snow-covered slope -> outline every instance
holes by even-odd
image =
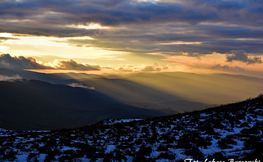
[[[221,160],[228,161],[233,158],[235,161],[246,160],[256,161],[263,160],[263,99],[262,96],[242,102],[199,111],[141,120],[136,119],[130,120],[105,120],[93,125],[72,129],[68,129],[45,131],[15,131],[0,129],[0,161],[9,161],[13,160],[20,161],[32,161],[36,160],[43,161],[48,161],[52,160],[57,161],[157,161],[167,161],[172,160],[177,161],[181,161],[193,159],[200,161],[204,161]]]

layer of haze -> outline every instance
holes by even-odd
[[[147,108],[170,109],[177,112],[181,112],[205,108],[212,105],[219,105],[241,101],[251,97],[255,97],[263,92],[263,87],[262,83],[263,79],[259,78],[242,76],[243,75],[215,74],[199,74],[179,72],[167,72],[151,73],[140,73],[120,74],[110,75],[108,74],[103,76],[99,75],[80,73],[61,73],[56,75],[69,79],[73,78],[84,85],[91,86],[96,90],[122,102],[129,104]]]

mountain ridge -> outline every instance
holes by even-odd
[[[58,85],[36,80],[21,80],[19,81],[14,81],[10,82],[6,81],[0,81],[0,113],[0,126],[5,128],[14,129],[48,129],[74,127],[93,123],[106,118],[119,117],[139,117],[143,118],[158,115],[164,115],[164,113],[154,110],[149,110],[123,104],[95,91],[88,89],[63,85]]]

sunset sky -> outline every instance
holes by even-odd
[[[222,72],[256,76],[263,77],[263,66],[261,58],[263,54],[263,0],[137,0],[37,0],[0,0],[0,67],[15,69],[42,69],[95,71],[129,72],[152,71],[174,71],[211,73]]]

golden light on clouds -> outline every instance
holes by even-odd
[[[124,52],[107,50],[97,47],[88,46],[74,46],[67,43],[66,44],[67,40],[92,40],[93,38],[88,36],[76,37],[64,37],[60,38],[56,37],[34,36],[30,35],[16,35],[9,33],[0,33],[0,37],[4,37],[9,38],[3,41],[2,45],[0,45],[0,52],[9,53],[13,56],[30,56],[34,57],[34,56],[38,57],[41,61],[45,62],[43,57],[43,61],[39,56],[52,55],[59,57],[71,59],[69,58],[77,58],[81,59],[81,58],[85,59],[87,58],[96,60],[97,59],[112,59],[121,60],[121,58],[115,58],[121,54],[128,54],[128,52]]]
[[[177,65],[173,67],[182,67],[179,71],[195,73],[221,73],[240,74],[244,74],[248,75],[253,76],[257,75],[258,77],[262,77],[261,73],[263,72],[263,65],[261,64],[248,64],[240,62],[226,62],[226,56],[229,54],[222,54],[216,53],[203,55],[195,56],[189,56],[187,52],[183,54],[178,56],[166,56],[165,61],[173,62],[175,62],[170,64],[173,65]]]
[[[12,34],[10,33],[0,33],[0,37],[12,37]]]
[[[0,46],[0,52],[4,52],[8,50],[10,48],[6,46]]]
[[[225,62],[225,55],[215,53],[213,54],[201,55],[197,57],[192,56],[194,57],[189,56],[186,54],[181,55],[177,56],[167,56],[165,60],[167,61],[171,61],[177,63],[183,64],[191,66],[199,66],[201,65],[205,67],[208,67],[212,65],[217,63],[221,63]]]
[[[178,71],[182,72],[201,73],[210,73],[221,72],[237,74],[252,74],[263,73],[263,68],[262,64],[248,64],[244,62],[236,61],[227,62],[226,58],[229,54],[216,53],[208,54],[181,52],[174,56],[173,53],[157,52],[148,53],[145,58],[125,51],[113,51],[110,49],[106,49],[94,46],[90,41],[98,41],[91,36],[59,37],[35,36],[32,35],[5,33],[0,33],[0,37],[3,38],[0,45],[0,53],[9,53],[13,56],[19,56],[36,57],[36,62],[45,66],[49,66],[55,68],[59,67],[60,61],[68,60],[73,58],[75,60],[80,64],[97,65],[101,67],[100,71],[93,72],[89,71],[86,73],[94,73],[98,74],[109,73],[118,73],[123,72],[127,73],[134,72],[174,72]],[[202,42],[170,41],[171,42],[160,43],[158,44],[163,46],[178,45],[202,45]],[[109,29],[98,24],[91,24],[88,26],[76,26],[81,28],[100,29]],[[68,43],[68,40],[78,42],[86,42],[88,43],[80,46],[78,45]],[[247,60],[253,60],[253,56],[247,56]],[[41,72],[55,72],[55,70],[45,70]],[[48,57],[53,58],[50,56],[54,56],[53,59],[45,59]],[[146,58],[153,58],[146,63],[147,59]],[[161,59],[163,61],[161,64],[157,61]],[[158,62],[158,64],[154,64],[154,62]]]
[[[263,40],[262,20],[262,4],[257,1],[231,1],[220,0],[203,4],[203,1],[189,0],[157,0],[99,1],[85,1],[81,0],[69,1],[34,1],[1,1],[0,36],[0,52],[16,56],[34,57],[38,63],[53,66],[57,60],[63,61],[71,59],[80,64],[98,65],[102,67],[110,67],[111,71],[133,72],[146,71],[150,72],[171,71],[198,72],[216,72],[235,73],[247,75],[255,72],[262,73]]]
[[[86,25],[74,25],[76,24],[65,26],[68,27],[72,28],[87,29],[87,30],[94,29],[111,29],[111,27],[103,26],[99,25],[101,24],[94,23],[90,23]]]

